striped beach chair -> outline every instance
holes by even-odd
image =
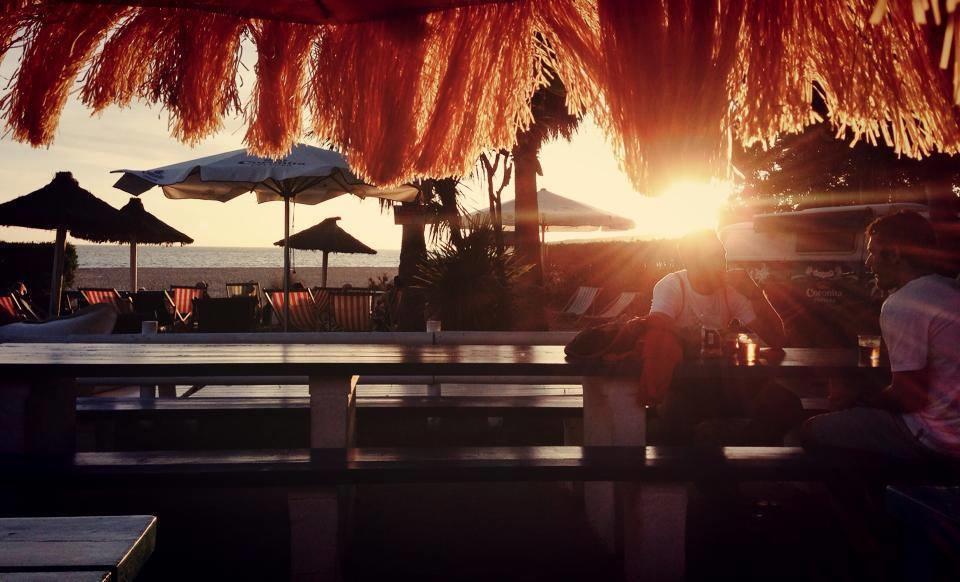
[[[290,303],[290,315],[289,328],[304,331],[316,331],[319,326],[319,315],[313,293],[308,289],[291,289],[289,293]],[[268,302],[282,325],[284,313],[284,294],[282,289],[269,289],[264,292]]]
[[[601,309],[596,315],[588,316],[584,316],[584,320],[597,321],[602,321],[611,320],[621,316],[632,306],[639,296],[639,292],[622,292],[604,308]]]
[[[600,288],[580,286],[568,302],[561,312],[561,315],[581,318],[589,309],[592,305],[600,291]]]
[[[183,325],[188,326],[192,325],[193,305],[194,299],[201,298],[206,296],[206,288],[194,286],[182,286],[170,285],[169,298],[174,308],[174,321]]]
[[[259,283],[255,281],[249,281],[251,282],[231,283],[226,283],[226,291],[227,297],[249,296],[257,298],[258,304],[260,304],[261,292]]]
[[[25,318],[20,309],[20,306],[12,292],[0,295],[0,325],[14,322],[23,321]]]
[[[80,288],[79,292],[88,305],[103,304],[110,304],[115,306],[120,314],[132,313],[132,304],[130,300],[122,297],[115,288]]]
[[[371,331],[373,326],[372,315],[372,294],[355,292],[341,293],[335,292],[331,294],[334,317],[339,328],[343,331]]]

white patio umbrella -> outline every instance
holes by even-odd
[[[537,193],[539,214],[537,218],[542,242],[546,231],[616,231],[634,229],[634,221],[559,195],[541,188]],[[502,223],[505,228],[511,229],[515,227],[517,216],[514,199],[502,204],[501,211]],[[490,219],[489,209],[473,213],[474,218]]]
[[[290,203],[317,204],[344,194],[353,194],[360,197],[373,197],[399,201],[412,201],[417,196],[417,189],[411,186],[392,188],[379,188],[362,182],[352,174],[344,157],[337,152],[303,144],[297,144],[289,155],[280,159],[261,158],[249,155],[243,149],[144,171],[123,169],[113,171],[123,174],[114,186],[134,195],[140,195],[155,186],[160,186],[166,197],[174,199],[199,199],[225,202],[248,192],[256,193],[258,203],[283,200],[285,206],[284,219],[284,327],[286,331],[289,311],[290,261],[289,251]]]

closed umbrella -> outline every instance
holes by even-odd
[[[144,209],[142,202],[139,198],[132,198],[118,211],[122,218],[122,226],[126,232],[123,241],[130,244],[130,290],[135,292],[138,288],[137,273],[137,244],[189,244],[193,242],[192,238],[168,225]]]
[[[288,243],[289,247],[296,249],[322,251],[323,255],[322,264],[322,286],[327,287],[328,256],[331,253],[377,254],[375,250],[366,245],[342,229],[337,223],[340,217],[332,217],[326,219],[314,226],[290,236]],[[277,247],[285,244],[284,239],[274,243]]]
[[[49,310],[50,318],[59,316],[66,238],[68,233],[77,238],[95,242],[123,242],[122,220],[119,211],[81,187],[70,172],[58,172],[50,183],[40,189],[0,205],[0,225],[55,230],[54,261],[52,271]]]
[[[298,143],[286,157],[275,159],[252,156],[242,149],[145,171],[129,170],[116,170],[123,174],[114,186],[137,196],[155,186],[160,186],[167,197],[174,199],[201,199],[225,202],[250,191],[255,193],[259,203],[280,200],[284,201],[284,240],[289,241],[290,203],[317,204],[347,193],[363,197],[374,197],[398,201],[413,201],[418,193],[415,187],[378,188],[360,181],[350,170],[345,158],[338,152]],[[290,269],[289,246],[284,244],[284,326],[287,321]]]

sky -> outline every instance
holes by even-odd
[[[37,149],[15,142],[6,134],[0,141],[0,203],[33,191],[49,183],[56,171],[70,170],[82,186],[118,209],[126,203],[130,195],[112,187],[119,175],[109,171],[120,169],[148,169],[241,148],[244,129],[242,117],[227,119],[221,132],[192,147],[170,138],[166,111],[138,103],[126,109],[112,108],[96,116],[72,98],[64,111],[53,146]],[[548,242],[562,239],[608,237],[622,234],[644,238],[671,236],[713,223],[722,197],[715,192],[702,193],[704,204],[692,204],[688,193],[650,198],[635,192],[619,168],[612,149],[594,123],[587,118],[571,141],[560,140],[547,144],[540,153],[544,175],[538,178],[538,187],[635,220],[637,229],[624,233],[547,233]],[[283,203],[273,202],[258,205],[252,193],[227,202],[166,199],[157,187],[140,196],[146,209],[164,221],[195,239],[196,246],[269,246],[283,235]],[[328,217],[341,216],[340,226],[370,246],[381,249],[398,249],[401,242],[401,228],[393,224],[392,213],[382,213],[377,200],[342,196],[316,206],[294,205],[292,233],[307,228]],[[0,241],[52,241],[52,231],[0,227]],[[470,209],[486,208],[486,192],[479,182],[467,180],[463,187],[465,206]],[[14,70],[15,58],[7,58],[0,68],[0,84],[5,84]],[[503,193],[504,202],[514,197],[511,185]]]

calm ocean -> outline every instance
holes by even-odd
[[[242,267],[281,267],[283,263],[282,249],[277,247],[263,248],[185,246],[143,246],[138,247],[138,266],[145,268],[219,268]],[[125,245],[77,245],[79,268],[129,267],[129,247]],[[329,262],[330,267],[396,267],[399,263],[399,249],[378,250],[377,255],[355,254],[330,254]],[[322,267],[322,253],[310,251],[293,251],[292,256],[294,267]]]

